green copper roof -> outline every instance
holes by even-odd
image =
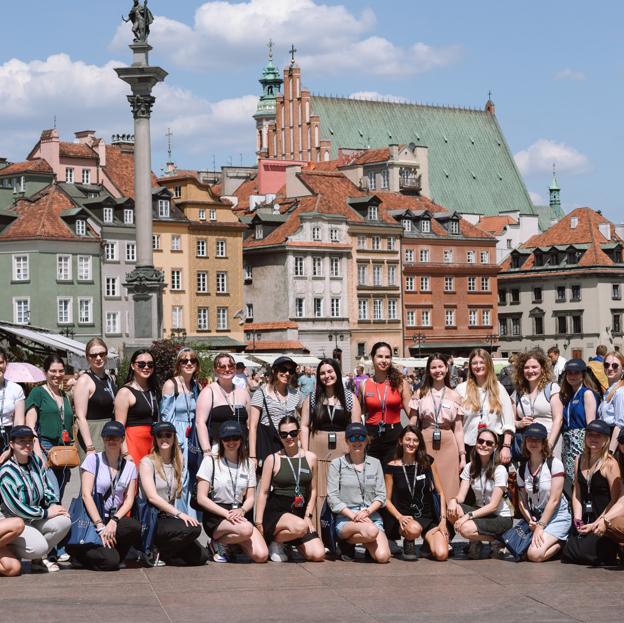
[[[259,81],[263,88],[263,92],[259,99],[256,112],[254,115],[255,118],[266,116],[271,117],[275,117],[276,113],[276,101],[283,81],[277,69],[273,63],[272,57],[270,57],[262,73],[262,76]]]
[[[482,110],[451,108],[411,104],[311,96],[311,110],[321,116],[321,138],[332,141],[332,157],[336,157],[339,147],[352,148],[385,147],[393,143],[429,147],[429,177],[432,199],[449,209],[468,214],[495,215],[505,211],[519,211],[523,214],[535,214],[532,204],[495,116]]]
[[[554,223],[562,219],[565,215],[565,213],[560,206],[534,206],[535,209],[538,216],[538,226],[540,231],[543,232],[550,228]]]

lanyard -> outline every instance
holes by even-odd
[[[4,424],[2,424],[2,422],[4,415],[4,409],[5,399],[7,388],[7,386],[6,379],[3,379],[3,385],[2,400],[0,404],[0,429],[3,435],[4,433]]]
[[[23,468],[19,462],[15,459],[13,459],[20,472],[23,481],[28,495],[30,505],[35,505],[37,500],[35,498],[35,484],[32,478],[31,473],[30,462],[30,458],[26,465],[26,469]]]
[[[236,390],[236,386],[234,386],[232,392],[230,392],[232,396],[232,401],[231,403],[228,397],[228,394],[218,382],[217,383],[219,386],[221,392],[226,401],[227,405],[231,410],[233,415],[236,416],[236,396],[235,394]]]
[[[165,477],[165,481],[167,485],[168,499],[168,503],[171,504],[175,500],[173,487],[174,487],[175,472],[171,474],[171,478],[170,479],[167,471],[174,472],[173,464],[163,464],[163,472]],[[171,468],[168,471],[167,467]]]
[[[233,478],[231,469],[230,468],[228,460],[226,458],[222,458],[227,468],[229,473],[229,477],[232,485],[232,496],[235,503],[239,502],[237,501],[237,489],[240,466],[240,463],[237,463],[235,477]]]
[[[567,427],[569,427],[570,421],[570,409],[573,403],[576,399],[579,393],[583,387],[582,383],[576,391],[574,395],[568,402],[565,406],[564,411],[565,423]]]
[[[191,411],[190,404],[188,396],[188,394],[186,391],[186,387],[183,380],[182,380],[181,384],[183,389],[182,393],[184,397],[186,407],[187,421],[187,428],[191,426]]]
[[[591,483],[594,475],[600,466],[601,466],[602,460],[597,460],[590,472],[588,467],[587,488],[587,494],[588,500],[591,500]]]
[[[106,381],[104,380],[96,374],[91,371],[89,373],[92,378],[97,382],[101,383],[105,392],[109,393],[114,401],[115,395],[112,386],[111,378],[106,374],[105,375]]]
[[[364,506],[366,505],[365,498],[366,474],[366,460],[364,460],[362,474],[362,480],[360,480],[359,474],[359,470],[357,470],[351,459],[349,459],[356,477],[360,491],[362,499],[362,505]]]
[[[530,463],[527,462],[527,467],[531,475],[532,485],[532,492],[528,499],[531,512],[538,507],[540,486],[541,474],[544,464],[543,460],[538,469],[534,473],[530,471]],[[537,496],[534,500],[534,497],[537,493]]]
[[[483,397],[481,401],[480,408],[480,422],[483,422],[484,416],[484,411],[483,411],[486,400],[488,400],[488,407],[489,405],[488,394],[488,390],[484,388],[483,393]]]
[[[405,464],[402,462],[401,464],[410,497],[410,510],[414,518],[421,517],[424,506],[424,497],[426,482],[425,486],[421,487],[420,496],[420,505],[416,503],[416,483],[418,479],[418,464],[414,464],[414,476],[412,484],[409,480]]]
[[[107,462],[107,466],[109,474],[110,486],[111,494],[110,492],[110,497],[113,501],[113,508],[114,506],[114,501],[117,485],[121,477],[121,470],[122,456],[120,455],[118,459],[117,468],[117,474],[113,477],[111,466]],[[115,511],[111,509],[114,514]]]
[[[412,503],[414,502],[415,496],[416,483],[418,474],[418,465],[414,463],[414,476],[413,481],[414,482],[410,483],[407,473],[406,467],[404,463],[401,464],[405,479],[408,489]]]
[[[378,383],[374,381],[377,395],[381,410],[381,424],[385,424],[386,420],[385,416],[386,410],[388,389],[389,385],[387,379],[384,383],[385,388],[384,391],[384,396],[382,401],[379,391]]]
[[[434,419],[436,428],[440,428],[439,423],[439,417],[442,407],[446,389],[446,385],[442,391],[439,403],[436,406],[435,396],[434,398],[433,390],[431,390],[431,396],[434,407]]]
[[[286,455],[283,456],[287,461],[289,465],[295,480],[295,495],[297,496],[301,495],[300,483],[301,469],[301,465],[302,461],[301,457],[297,456],[299,461],[297,474],[296,474],[290,458]]]
[[[154,398],[153,394],[151,390],[148,390],[149,395],[150,397],[149,402],[145,394],[146,392],[142,391],[144,390],[139,390],[141,395],[146,403],[150,408],[152,421],[154,418]]]

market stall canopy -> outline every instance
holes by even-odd
[[[252,357],[266,364],[271,365],[279,357],[285,356],[291,358],[297,365],[310,366],[318,366],[320,359],[313,356],[288,353],[253,353]]]

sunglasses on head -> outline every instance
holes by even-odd
[[[232,370],[236,369],[234,364],[227,363],[229,364],[218,364],[216,367],[217,370],[225,371],[226,370]],[[196,359],[195,362],[197,361]]]
[[[234,442],[241,441],[242,438],[239,436],[229,436],[225,437],[222,437],[221,440],[222,441],[225,443],[230,442]]]
[[[288,437],[295,438],[299,435],[299,430],[295,429],[296,430],[286,431],[279,431],[279,437],[282,439],[287,439]]]
[[[140,369],[153,369],[154,367],[154,362],[152,361],[147,362],[145,361],[139,361],[134,364]]]
[[[172,439],[174,434],[173,432],[161,432],[163,433],[159,433],[156,435],[157,439]]]
[[[366,441],[366,435],[360,434],[358,435],[350,435],[347,439],[348,441],[352,443],[357,442],[362,442]]]
[[[183,365],[187,365],[191,364],[193,365],[197,365],[198,361],[198,359],[196,358],[184,358],[186,359],[181,359],[180,362]]]
[[[479,438],[475,444],[484,446],[483,445],[489,448],[493,447],[495,444],[495,442],[491,440],[480,439]]]
[[[88,356],[89,358],[94,359],[99,358],[103,358],[107,357],[107,351],[103,351],[101,352],[89,353]]]
[[[607,370],[611,368],[614,370],[615,370],[619,369],[620,365],[620,364],[616,362],[612,363],[605,362],[603,365],[605,370]]]

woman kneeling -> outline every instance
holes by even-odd
[[[482,541],[492,541],[492,557],[500,558],[504,557],[504,546],[496,542],[499,537],[513,525],[512,511],[504,499],[508,477],[505,467],[497,463],[495,452],[498,441],[497,435],[489,429],[483,429],[478,433],[476,444],[471,452],[471,460],[462,471],[460,489],[457,498],[449,500],[447,512],[450,521],[454,521],[455,530],[462,536],[470,541],[467,558],[478,559],[481,553]],[[471,487],[474,492],[477,506],[473,507],[463,504]]]
[[[231,549],[227,546],[238,545],[251,560],[259,563],[266,562],[268,555],[267,546],[258,529],[245,517],[253,511],[256,483],[255,467],[249,460],[241,426],[237,421],[226,421],[220,425],[218,439],[218,453],[216,459],[211,455],[205,457],[197,474],[197,502],[203,511],[203,525],[206,532],[211,539],[215,551],[214,560],[218,562],[227,562],[232,558]]]
[[[384,506],[386,499],[386,491],[382,467],[379,460],[366,454],[368,439],[366,427],[359,423],[351,423],[346,428],[345,435],[349,452],[343,457],[336,458],[331,462],[328,474],[327,499],[332,512],[336,513],[336,528],[337,536],[342,542],[340,546],[343,560],[352,559],[354,555],[354,544],[363,544],[370,556],[378,563],[387,563],[390,558],[390,551],[379,510]]]

